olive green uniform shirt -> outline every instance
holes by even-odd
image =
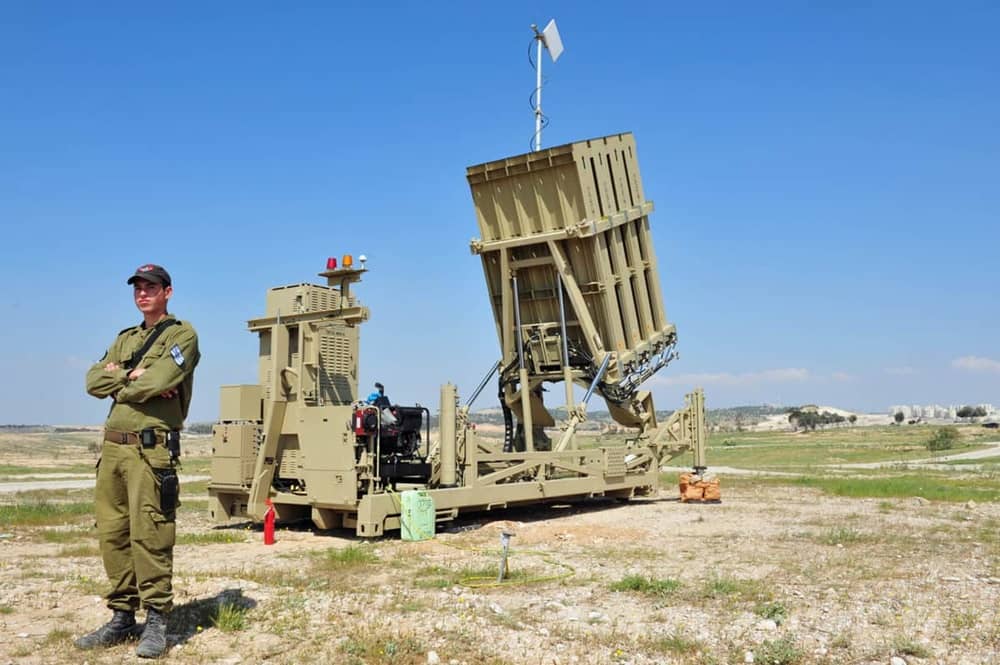
[[[86,388],[88,393],[98,398],[113,397],[113,403],[105,425],[107,429],[128,432],[138,432],[146,428],[161,430],[180,430],[187,415],[192,393],[194,370],[200,358],[196,332],[188,322],[178,322],[166,327],[135,367],[145,368],[145,372],[132,382],[126,377],[131,370],[121,367],[144,344],[154,329],[143,324],[123,330],[111,345],[102,359],[91,367],[86,376]],[[178,394],[165,399],[161,394],[176,387]],[[104,369],[108,363],[116,363],[120,368],[111,372]],[[169,313],[165,319],[176,321]]]

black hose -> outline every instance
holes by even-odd
[[[498,395],[504,419],[504,437],[503,452],[508,453],[513,452],[513,420],[512,413],[505,401],[504,390],[504,384],[502,376],[499,382],[499,391]]]

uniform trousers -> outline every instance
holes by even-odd
[[[173,549],[176,533],[176,511],[179,494],[175,466],[165,445],[160,441],[153,447],[145,448],[138,444],[122,444],[104,441],[98,466],[95,496],[96,523],[102,559],[111,587],[106,597],[108,607],[113,610],[136,611],[141,607],[169,613],[173,603],[172,577],[173,565]]]

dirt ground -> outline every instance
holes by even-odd
[[[1000,662],[1000,505],[930,503],[922,499],[857,500],[828,497],[811,490],[757,486],[746,480],[729,489],[723,479],[724,502],[715,506],[679,504],[671,487],[655,499],[623,503],[603,501],[515,510],[468,517],[442,526],[435,539],[413,544],[395,536],[367,543],[347,532],[317,533],[308,528],[280,529],[276,545],[263,546],[260,532],[243,524],[219,531],[208,521],[202,495],[188,495],[178,523],[183,543],[176,548],[175,585],[177,607],[170,619],[168,660],[180,663],[617,663],[940,663],[967,665]],[[103,570],[91,535],[82,522],[70,527],[0,529],[0,663],[137,663],[131,643],[99,652],[77,652],[71,640],[109,618],[102,600]],[[500,531],[513,531],[510,582],[483,587],[497,571]],[[241,621],[227,626],[218,617],[220,607],[234,608]],[[364,553],[363,561],[340,560],[335,552]],[[69,531],[69,538],[45,537],[51,531]]]

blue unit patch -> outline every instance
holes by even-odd
[[[181,350],[179,346],[175,344],[170,350],[171,355],[178,366],[183,366],[184,358]]]

